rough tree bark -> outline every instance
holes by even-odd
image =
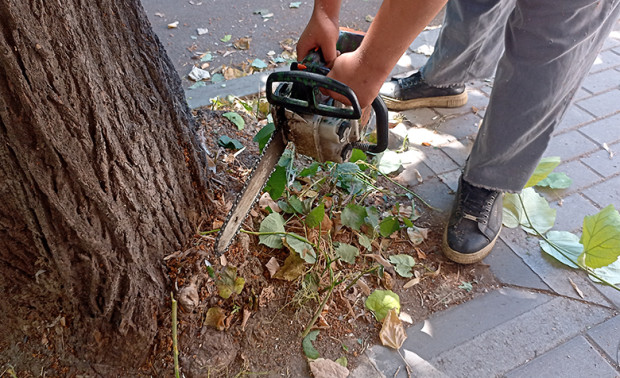
[[[206,186],[202,153],[176,73],[151,28],[138,0],[54,1],[32,0],[0,0],[0,290],[1,350],[9,345],[8,335],[26,335],[41,323],[29,323],[37,314],[53,320],[61,317],[66,325],[63,337],[66,352],[72,350],[88,363],[129,367],[138,367],[152,351],[158,317],[165,309],[168,288],[162,259],[165,253],[183,247],[207,205],[201,196]]]

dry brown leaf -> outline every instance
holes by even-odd
[[[288,281],[293,281],[299,277],[304,273],[305,269],[304,265],[305,261],[296,253],[291,253],[286,259],[282,268],[275,274],[273,278],[282,279]]]
[[[402,346],[407,337],[404,327],[399,317],[396,309],[391,309],[383,321],[383,325],[379,334],[382,344],[397,350]]]
[[[228,263],[227,258],[226,259],[225,255],[221,255],[220,258],[220,264],[222,267],[226,267]]]
[[[393,269],[392,265],[384,258],[381,255],[377,254],[366,254],[363,256],[372,258],[386,269]]]
[[[309,362],[310,369],[312,374],[315,378],[346,378],[349,374],[349,370],[341,365],[331,360],[326,359],[322,358],[317,359]]]
[[[267,206],[268,207],[274,212],[278,213],[282,212],[278,204],[274,201],[273,200],[268,192],[266,192],[260,197],[259,202],[259,206],[262,210],[266,210]]]
[[[280,266],[275,257],[272,257],[268,262],[266,265],[266,267],[271,275],[269,276],[273,278],[276,273],[280,268]]]
[[[440,263],[437,269],[433,272],[428,272],[423,275],[425,276],[436,277],[440,274],[441,270],[441,263]]]
[[[275,299],[274,287],[272,286],[268,286],[270,287],[265,288],[262,290],[260,295],[259,296],[259,307],[265,307],[274,297]]]
[[[371,290],[364,280],[360,278],[356,283],[356,284],[360,289],[365,296],[369,296],[371,294]]]
[[[252,38],[246,37],[242,37],[233,43],[233,45],[236,49],[243,50],[248,50],[250,46],[250,41],[251,43]]]
[[[571,285],[577,294],[583,299],[585,298],[583,293],[581,289],[574,283],[570,277],[568,279]]]
[[[419,248],[417,247],[415,247],[416,252],[419,260],[426,260],[427,258],[427,257],[426,253]]]
[[[214,220],[212,224],[212,229],[218,229],[222,227],[223,223],[223,221],[218,220]]]
[[[415,277],[406,283],[403,287],[403,289],[407,289],[412,287],[420,283],[421,280],[420,277]]]
[[[328,214],[325,214],[323,219],[321,223],[321,234],[326,234],[330,232],[333,226],[333,222],[332,221],[329,217]]]
[[[241,326],[242,331],[244,331],[248,320],[252,313],[251,311],[246,308],[244,308],[243,313],[243,317],[242,321]]]
[[[383,284],[386,289],[391,290],[393,289],[394,281],[394,280],[390,273],[386,272],[384,272],[383,277]]]
[[[181,306],[187,311],[192,312],[198,305],[200,301],[197,286],[193,283],[189,284],[191,285],[181,288],[178,294],[178,301]]]
[[[207,312],[205,319],[205,324],[209,326],[213,327],[219,330],[219,331],[223,331],[226,327],[225,326],[225,315],[224,310],[218,307],[211,307]]]

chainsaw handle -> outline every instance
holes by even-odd
[[[352,144],[353,148],[360,149],[360,150],[376,154],[380,153],[387,149],[389,133],[388,122],[388,110],[384,102],[380,96],[377,96],[373,102],[372,107],[375,113],[376,122],[377,144],[371,144],[358,141]]]
[[[304,113],[311,113],[329,117],[333,117],[349,119],[359,119],[361,116],[361,108],[356,96],[352,89],[340,82],[320,74],[306,71],[283,71],[269,74],[266,85],[266,95],[268,102],[274,105],[279,105],[295,112]],[[273,83],[295,83],[308,88],[306,100],[284,96],[273,92]],[[320,98],[320,87],[337,93],[347,98],[351,104],[351,108],[343,108],[322,104]]]

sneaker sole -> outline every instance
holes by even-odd
[[[449,245],[447,241],[447,227],[444,233],[443,240],[443,252],[446,257],[451,260],[457,263],[464,264],[473,264],[481,261],[488,255],[489,255],[495,244],[500,234],[502,226],[499,231],[495,237],[487,246],[480,250],[474,253],[462,253],[452,249]]]
[[[435,97],[421,98],[409,100],[400,100],[381,95],[388,109],[393,110],[405,110],[417,108],[431,107],[448,108],[460,107],[466,104],[468,100],[468,96],[465,91],[458,95]]]

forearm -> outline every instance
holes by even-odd
[[[384,0],[358,51],[360,60],[385,80],[402,55],[415,38],[437,14],[448,0]]]
[[[341,6],[341,0],[315,0],[314,5],[313,11],[313,15],[318,15],[320,14],[328,17],[328,18],[338,24],[339,19],[339,15]]]

